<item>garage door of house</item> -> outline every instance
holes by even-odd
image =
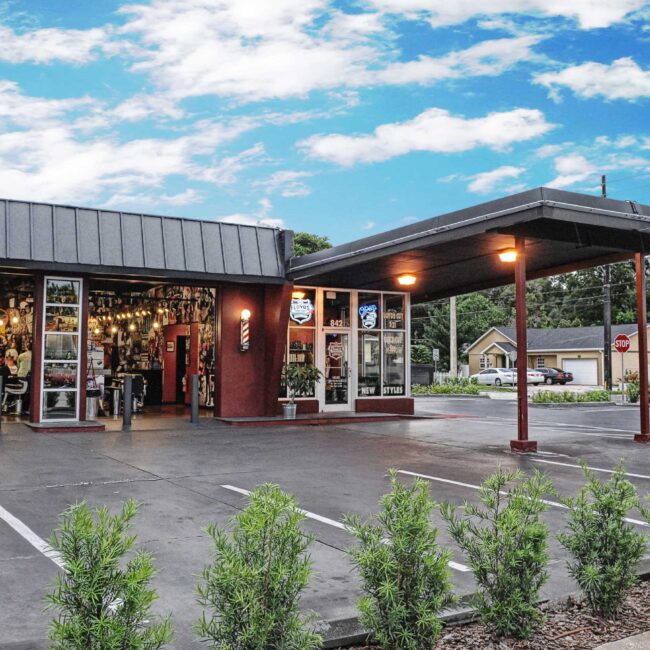
[[[574,379],[573,384],[590,385],[598,385],[598,364],[597,359],[563,359],[563,369],[573,374]]]

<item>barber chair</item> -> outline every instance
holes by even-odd
[[[12,380],[4,386],[4,394],[2,402],[2,411],[8,413],[13,409],[14,415],[21,415],[23,411],[23,404],[29,389],[29,383],[27,379],[17,378]]]

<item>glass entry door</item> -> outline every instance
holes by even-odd
[[[325,395],[324,410],[350,410],[350,333],[325,332],[325,374],[324,380]]]

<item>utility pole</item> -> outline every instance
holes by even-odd
[[[612,322],[611,309],[611,269],[610,265],[605,265],[603,271],[604,271],[603,284],[603,308],[604,338],[603,342],[604,348],[604,382],[606,390],[612,390],[612,354],[611,350],[612,344],[611,326]],[[607,198],[607,190],[606,175],[601,175],[601,190],[602,198]]]
[[[452,296],[450,299],[450,372],[452,377],[458,377],[457,351],[457,330],[456,307],[456,297]]]

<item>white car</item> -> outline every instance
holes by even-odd
[[[514,385],[516,382],[516,373],[514,369],[502,368],[489,368],[479,372],[478,374],[472,375],[471,379],[476,380],[479,385],[489,385],[500,386],[506,384]]]
[[[488,368],[470,377],[476,380],[479,385],[490,385],[499,386],[507,384],[516,385],[517,381],[517,374],[515,368]],[[536,386],[545,382],[544,374],[528,367],[527,372],[527,384],[532,384]]]

